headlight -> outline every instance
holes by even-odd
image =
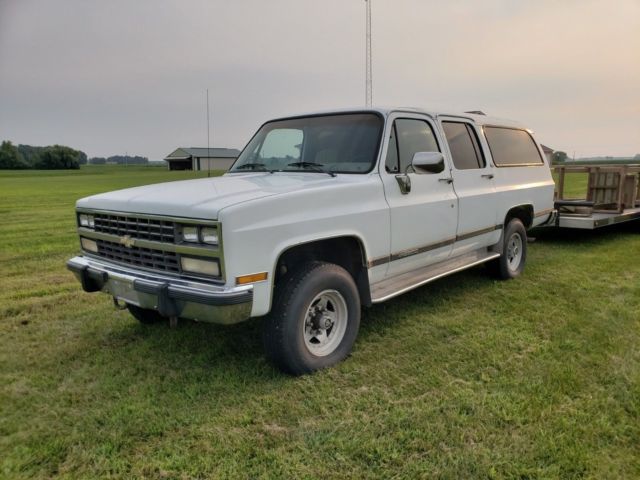
[[[182,231],[182,237],[183,241],[193,243],[197,243],[199,240],[198,227],[194,226],[183,226]]]
[[[220,268],[217,260],[207,260],[183,256],[182,255],[181,260],[182,271],[218,277],[220,276]]]
[[[95,226],[94,216],[92,215],[83,214],[79,215],[79,221],[81,226],[84,227],[90,228],[94,228]]]
[[[203,243],[213,245],[217,245],[219,241],[217,228],[213,227],[201,227],[200,238]]]

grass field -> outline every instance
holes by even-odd
[[[510,282],[493,281],[479,268],[447,278],[364,312],[360,336],[352,356],[338,367],[302,378],[284,377],[263,360],[259,319],[229,327],[182,322],[176,331],[163,325],[141,326],[126,313],[114,310],[108,295],[85,294],[63,263],[78,250],[73,211],[74,200],[89,194],[136,185],[192,177],[194,172],[169,172],[155,168],[90,167],[74,172],[0,172],[0,478],[452,478],[640,478],[640,225],[630,225],[596,233],[536,231],[524,277]]]

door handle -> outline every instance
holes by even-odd
[[[494,178],[494,174],[482,174],[481,177],[484,178],[488,179],[492,179]]]
[[[453,183],[453,178],[449,177],[445,178],[439,178],[438,180],[441,182],[445,182],[449,184]]]

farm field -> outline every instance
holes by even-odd
[[[263,359],[259,318],[231,327],[183,322],[173,331],[166,325],[142,326],[125,312],[115,310],[108,296],[84,293],[64,262],[78,251],[73,209],[75,200],[90,194],[137,185],[205,176],[207,172],[170,172],[160,168],[104,166],[69,172],[17,171],[0,173],[0,478],[521,478],[639,478],[640,470],[640,223],[594,232],[534,231],[525,276],[510,282],[494,281],[480,267],[451,276],[364,312],[360,335],[351,358],[332,369],[299,379],[283,376]],[[567,192],[575,195],[584,185],[584,178],[576,177]]]

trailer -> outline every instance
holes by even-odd
[[[640,165],[622,164],[621,165],[557,166],[553,168],[556,177],[555,206],[556,214],[550,225],[562,228],[583,229],[591,230],[606,226],[640,219]],[[584,198],[569,197],[565,192],[567,175],[587,174],[586,194]]]

